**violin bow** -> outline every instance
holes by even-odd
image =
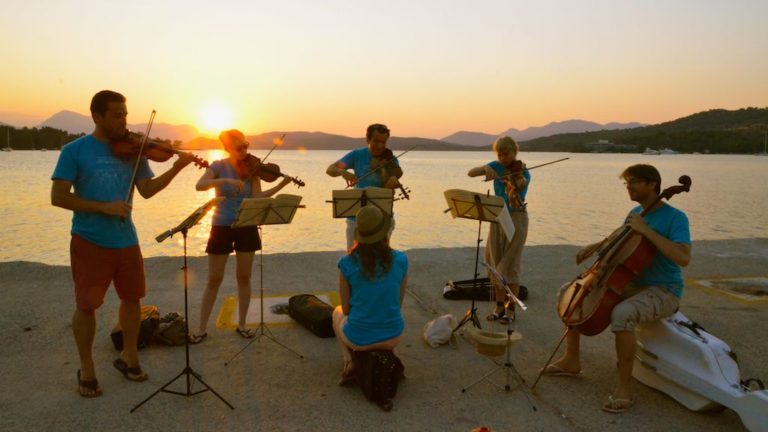
[[[531,167],[526,167],[525,170],[513,172],[508,173],[501,176],[497,177],[498,178],[510,177],[521,173],[525,171],[526,170],[530,170],[560,162],[570,159],[571,158],[566,157],[561,159],[541,164]],[[490,180],[482,180],[485,181],[492,181]]]
[[[359,178],[358,178],[356,183],[358,183],[363,179],[377,172],[385,166],[388,164],[382,164],[374,170],[372,170],[368,172]],[[398,159],[405,154],[417,148],[417,146],[412,146],[412,147],[404,151],[397,155],[393,155],[393,159]],[[352,187],[352,185],[348,185],[345,189]]]
[[[280,138],[275,141],[273,146],[261,161],[263,164],[269,156],[276,147],[283,144],[283,141],[287,133],[283,133]]]
[[[126,196],[125,202],[130,204],[132,197],[134,189],[134,185],[138,170],[141,159],[141,156],[149,135],[156,113],[157,112],[153,109],[150,116],[145,133],[141,140],[139,149],[133,169],[132,175],[129,186]],[[120,218],[124,222],[126,218]]]

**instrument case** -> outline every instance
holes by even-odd
[[[725,342],[712,335],[678,311],[671,317],[638,325],[636,329],[638,347],[632,375],[642,383],[666,393],[690,410],[697,411],[716,409],[724,406],[735,411],[750,431],[768,431],[768,390],[750,388],[750,381],[762,387],[760,380],[741,381],[736,356]]]

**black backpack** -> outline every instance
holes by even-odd
[[[404,366],[398,357],[390,350],[376,350],[374,351],[353,351],[353,361],[356,381],[361,388],[367,399],[375,403],[385,411],[390,411],[392,407],[392,399],[396,394],[399,381],[404,378]]]
[[[139,333],[137,343],[139,349],[144,348],[150,345],[154,334],[160,323],[160,314],[158,308],[152,305],[145,305],[141,307],[141,320]],[[118,322],[113,329],[110,334],[111,339],[116,350],[121,351],[123,348],[123,334]]]

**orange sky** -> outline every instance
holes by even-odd
[[[441,138],[461,129],[494,133],[576,118],[600,122],[662,122],[712,108],[734,109],[750,106],[768,107],[768,58],[764,44],[768,37],[768,2],[755,0],[732,2],[710,0],[650,1],[462,1],[318,2],[306,1],[268,2],[137,1],[115,7],[113,3],[80,0],[71,2],[6,0],[0,17],[1,59],[0,78],[0,121],[31,125],[63,109],[86,114],[92,94],[107,87],[128,96],[131,123],[145,122],[152,108],[158,111],[156,122],[194,125],[207,133],[223,127],[237,127],[250,134],[276,130],[306,130],[362,136],[366,125],[376,121],[388,124],[395,135]]]

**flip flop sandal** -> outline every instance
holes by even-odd
[[[205,340],[208,335],[206,331],[205,333],[199,334],[193,334],[189,335],[188,340],[189,344],[198,344]]]
[[[634,405],[634,399],[629,399],[615,398],[611,395],[609,396],[607,401],[603,404],[602,409],[603,411],[611,413],[622,413],[626,411]]]
[[[80,395],[85,398],[94,398],[102,395],[103,394],[97,379],[89,380],[82,380],[80,369],[77,372],[77,378],[79,387],[78,391]],[[89,392],[84,392],[83,389],[91,390]]]
[[[236,331],[242,338],[246,339],[250,339],[256,336],[256,332],[252,329],[248,328],[249,329],[242,330],[236,327]]]
[[[378,401],[377,404],[383,411],[388,412],[393,408],[393,403],[391,399],[383,399],[385,400]]]
[[[560,376],[573,377],[577,377],[581,376],[582,371],[575,372],[569,371],[562,368],[553,364],[549,364],[542,372],[542,376]]]
[[[131,381],[139,382],[144,381],[148,379],[148,375],[142,370],[140,366],[133,367],[129,367],[127,363],[121,358],[117,358],[113,363],[113,365],[118,371],[122,373],[125,378]]]
[[[337,384],[340,386],[348,386],[356,383],[356,379],[352,364],[352,361],[346,361],[341,377]]]

